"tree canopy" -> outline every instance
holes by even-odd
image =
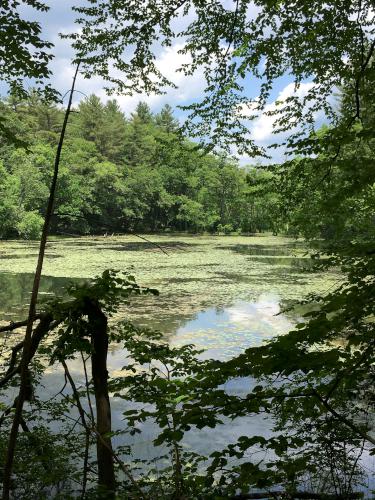
[[[250,166],[241,168],[226,155],[205,154],[197,145],[179,132],[179,125],[170,106],[166,105],[155,115],[142,101],[128,118],[124,115],[115,99],[102,103],[98,97],[92,95],[81,101],[72,117],[63,153],[56,198],[52,232],[59,234],[96,234],[157,231],[224,232],[238,231],[253,232],[277,229],[277,221],[272,218],[278,197],[271,187],[267,195],[261,189],[261,184],[272,175]],[[40,232],[51,173],[53,154],[63,116],[62,111],[54,104],[49,104],[33,94],[29,99],[18,100],[13,96],[1,103],[1,115],[26,142],[28,149],[4,142],[0,149],[2,170],[1,187],[7,195],[1,198],[0,205],[3,215],[0,230],[1,237],[12,237],[36,238]]]
[[[0,79],[8,83],[10,88],[13,93],[20,93],[24,94],[24,88],[25,78],[33,81],[35,85],[45,84],[45,79],[49,77],[50,73],[48,65],[53,56],[51,52],[52,43],[41,38],[41,33],[42,29],[39,23],[35,21],[29,21],[26,17],[20,14],[21,8],[27,6],[39,11],[47,11],[48,7],[45,3],[37,0],[5,0],[1,2],[0,11],[0,21],[2,28],[0,34]]]
[[[191,112],[189,132],[196,136],[209,138],[210,142],[231,144],[254,155],[263,152],[247,133],[248,119],[264,110],[278,78],[287,75],[294,81],[295,89],[273,112],[276,130],[287,131],[296,123],[303,126],[309,135],[314,125],[316,113],[321,111],[332,121],[336,114],[331,98],[333,92],[344,84],[350,85],[355,105],[355,116],[359,117],[362,89],[361,83],[372,69],[372,57],[375,45],[373,41],[374,30],[372,2],[339,0],[326,2],[299,0],[290,2],[238,0],[234,2],[187,0],[160,3],[152,0],[143,2],[112,0],[105,1],[95,0],[88,6],[74,8],[79,15],[77,22],[82,28],[80,32],[71,35],[77,58],[82,61],[84,74],[88,77],[98,75],[108,82],[109,91],[131,92],[135,91],[164,92],[166,85],[174,85],[158,69],[158,46],[169,46],[177,41],[182,45],[178,53],[187,55],[180,69],[188,75],[202,67],[206,81],[205,94],[201,101],[184,107]],[[258,96],[248,95],[255,85],[259,89]],[[292,133],[287,144],[295,151]],[[112,64],[116,72],[111,71]]]

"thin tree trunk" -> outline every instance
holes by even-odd
[[[108,391],[108,381],[107,360],[108,344],[107,319],[105,315],[98,304],[91,300],[87,305],[87,310],[88,318],[91,330],[92,348],[91,362],[96,406],[96,428],[99,435],[97,441],[98,482],[100,487],[104,489],[108,498],[115,498],[115,494],[116,484],[114,466],[113,453],[110,434],[112,430],[111,423],[111,410]]]
[[[3,500],[8,500],[10,494],[11,478],[13,467],[15,451],[19,428],[21,422],[24,403],[28,396],[29,378],[29,364],[31,360],[33,323],[35,316],[45,251],[53,209],[61,155],[63,145],[68,121],[71,109],[76,80],[79,69],[78,63],[75,73],[70,91],[70,95],[64,118],[64,120],[56,153],[55,159],[53,176],[50,188],[50,192],[46,211],[40,244],[37,264],[34,279],[29,308],[28,319],[24,341],[21,363],[19,392],[11,429],[8,442],[7,452],[5,460],[3,483]]]
[[[90,408],[91,425],[90,426],[86,418],[85,412],[80,401],[80,397],[79,395],[73,379],[71,376],[65,361],[61,361],[66,375],[72,388],[74,397],[76,401],[76,405],[80,414],[82,424],[86,431],[96,436],[97,440],[100,440],[103,445],[111,452],[113,459],[120,467],[127,478],[129,479],[133,486],[135,491],[137,491],[139,499],[146,499],[146,498],[139,486],[127,467],[112,450],[111,443],[107,444],[107,440],[106,442],[99,433],[94,422],[93,412],[91,412],[91,407],[90,398],[88,392],[88,400]],[[85,361],[83,357],[83,363],[86,383],[86,387],[88,390],[88,380],[86,373]]]

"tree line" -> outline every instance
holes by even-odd
[[[133,113],[126,118],[115,99],[104,103],[94,94],[80,102],[72,115],[62,155],[55,207],[51,230],[56,234],[98,234],[131,232],[182,231],[197,232],[204,231],[228,233],[232,231],[250,232],[276,230],[274,213],[279,199],[275,191],[265,192],[262,186],[272,175],[254,167],[240,168],[236,162],[224,154],[208,154],[182,134],[171,107],[167,103],[158,114],[153,114],[147,104],[140,102]],[[36,238],[40,234],[56,144],[64,113],[56,104],[45,102],[36,93],[23,101],[11,96],[1,102],[0,113],[12,131],[24,144],[9,145],[5,138],[0,142],[0,193],[0,237]]]

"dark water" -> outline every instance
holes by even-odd
[[[155,326],[166,334],[170,342],[174,345],[178,345],[194,343],[198,348],[206,350],[206,356],[222,359],[234,356],[246,347],[257,345],[274,336],[287,332],[298,318],[289,313],[289,317],[280,313],[280,297],[276,294],[261,294],[256,301],[240,301],[185,314],[179,313],[178,304],[173,314],[169,313],[166,317],[158,318],[157,310],[163,308],[163,303],[159,298],[136,302],[133,307],[136,322],[140,322],[147,326]],[[26,319],[33,281],[33,273],[0,273],[0,320],[7,321]],[[82,283],[86,280],[60,277],[42,276],[39,298],[39,306],[53,297],[66,295],[66,287],[74,283]],[[150,313],[147,308],[156,310],[154,317],[150,314],[146,315],[147,319],[142,321],[142,314]],[[115,358],[112,358],[113,367],[117,368]],[[233,276],[233,280],[239,279]],[[167,296],[164,301],[168,300]]]
[[[30,273],[0,273],[0,320],[13,321],[24,319],[27,314],[33,282],[34,274]],[[42,306],[43,302],[55,296],[62,296],[66,293],[64,289],[72,283],[80,283],[84,281],[83,279],[76,279],[61,277],[42,276],[39,297],[39,304]]]

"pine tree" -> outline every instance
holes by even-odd
[[[177,119],[173,115],[173,111],[172,107],[167,103],[155,117],[155,123],[169,133],[177,131],[179,127],[179,123]]]
[[[141,123],[144,124],[149,124],[153,122],[153,115],[147,103],[143,102],[139,102],[136,108],[135,113],[132,113],[132,117],[133,119],[138,118]]]
[[[91,95],[79,104],[78,132],[84,139],[95,142],[99,152],[106,158],[112,161],[120,161],[123,153],[122,141],[125,134],[126,124],[125,117],[116,100],[110,100],[104,105],[97,96]]]

